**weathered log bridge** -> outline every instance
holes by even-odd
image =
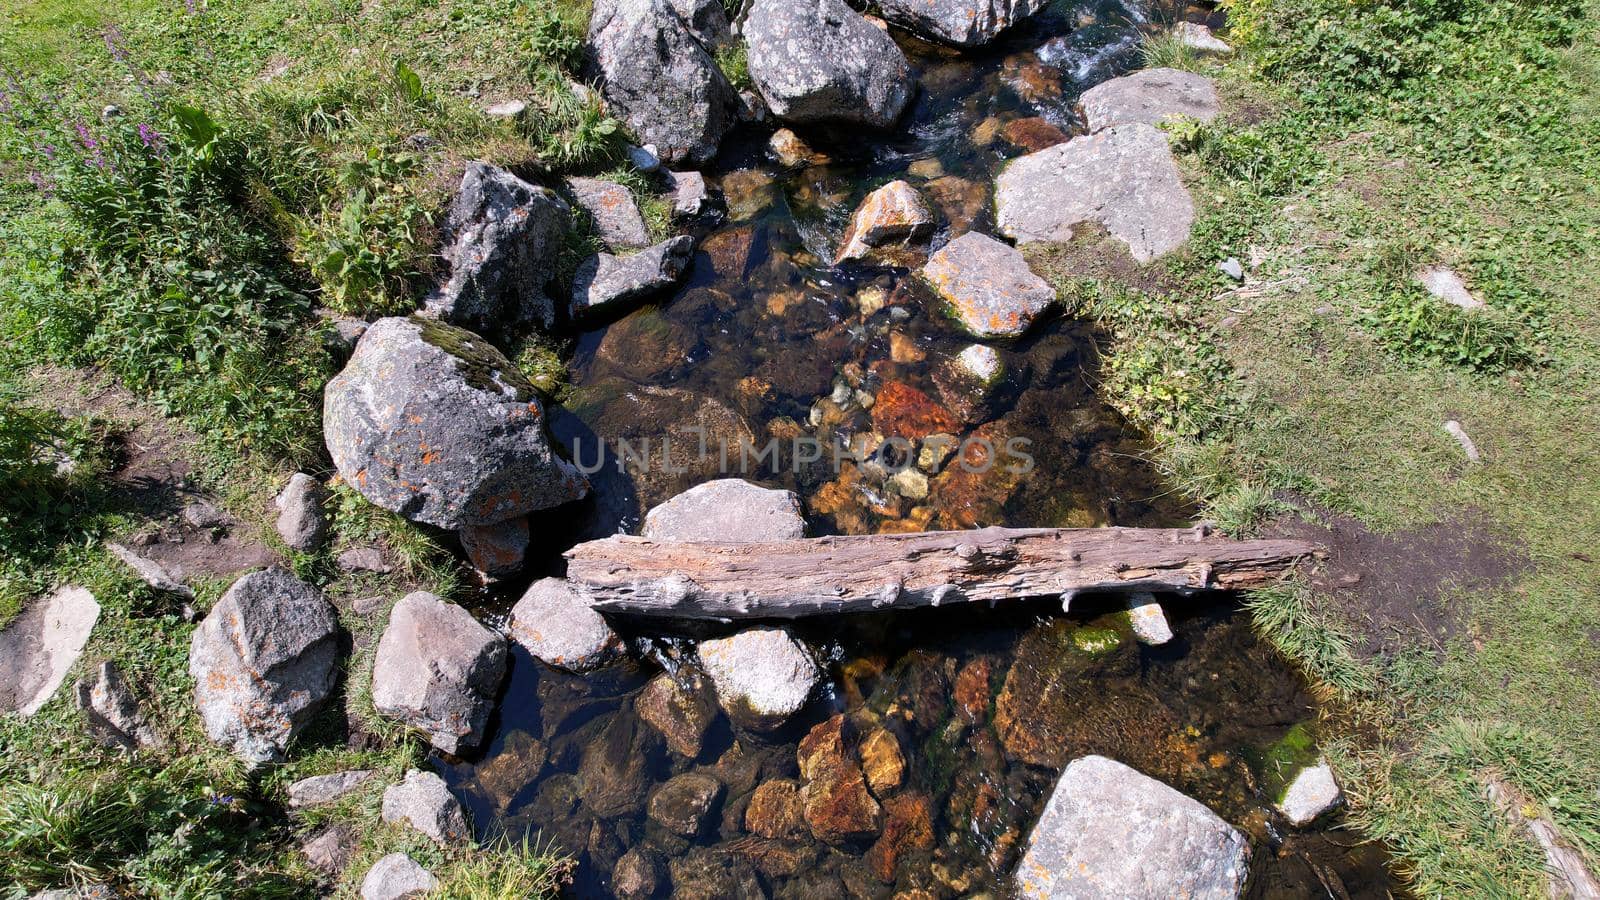
[[[581,544],[568,551],[567,579],[600,611],[632,615],[706,619],[795,618],[816,615],[1034,597],[1060,597],[1066,606],[1077,593],[1098,592],[1237,590],[1263,586],[1283,577],[1299,561],[1322,553],[1316,545],[1298,540],[1231,540],[1202,526],[1184,529],[1029,529],[993,528],[969,531],[824,537],[773,542],[733,543],[671,542],[622,535]]]

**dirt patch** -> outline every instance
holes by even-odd
[[[1112,236],[1099,223],[1086,222],[1073,225],[1073,237],[1067,243],[1042,245],[1036,244],[1025,247],[1024,252],[1035,272],[1075,279],[1085,279],[1110,282],[1153,295],[1175,293],[1181,285],[1160,266],[1142,264],[1133,258],[1126,243]]]
[[[198,575],[231,576],[281,562],[278,554],[249,535],[250,530],[220,508],[216,499],[193,483],[197,438],[101,372],[48,366],[33,371],[33,404],[47,406],[69,417],[94,417],[114,423],[115,442],[108,504],[152,523],[128,540],[140,554],[158,562],[180,581]],[[197,505],[212,507],[211,514],[192,522],[184,510]]]
[[[1330,597],[1358,640],[1352,649],[1363,658],[1388,655],[1407,648],[1424,647],[1438,649],[1460,632],[1466,617],[1457,600],[1463,594],[1491,589],[1505,584],[1526,572],[1532,564],[1522,549],[1506,539],[1480,510],[1464,510],[1433,524],[1387,534],[1375,533],[1354,517],[1313,508],[1310,520],[1286,519],[1269,528],[1267,536],[1310,540],[1326,546],[1329,555],[1311,571],[1310,584]]]

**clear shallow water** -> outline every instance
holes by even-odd
[[[641,659],[578,678],[516,654],[504,699],[482,758],[438,763],[485,832],[541,833],[581,859],[575,896],[607,896],[614,865],[631,848],[645,848],[661,870],[662,895],[881,896],[1003,896],[1022,843],[1066,761],[1099,752],[1134,766],[1201,800],[1253,838],[1251,896],[1387,896],[1393,889],[1379,850],[1329,828],[1292,833],[1271,815],[1272,748],[1314,715],[1301,678],[1226,605],[1166,599],[1178,639],[1161,649],[1138,646],[1121,619],[1087,604],[1066,617],[1048,601],[1007,608],[929,610],[800,623],[795,630],[826,657],[827,689],[783,730],[762,736],[739,731],[718,715],[694,759],[673,753],[633,706],[647,681],[692,655],[686,638],[628,632]],[[716,449],[806,438],[846,446],[892,430],[1027,440],[1030,471],[970,473],[951,463],[929,478],[926,497],[898,496],[875,466],[780,456],[751,463],[742,476],[800,494],[812,534],[1005,526],[1177,525],[1191,517],[1145,462],[1138,438],[1096,397],[1096,336],[1086,324],[1058,318],[999,350],[1005,380],[982,402],[949,387],[948,364],[968,343],[904,269],[829,265],[850,216],[865,193],[894,178],[908,178],[938,207],[944,225],[933,246],[966,229],[989,230],[989,186],[1003,160],[1025,152],[1006,138],[1009,123],[1032,118],[1073,133],[1073,101],[1084,88],[1133,67],[1137,15],[1107,3],[1088,12],[1044,15],[988,53],[955,57],[929,46],[907,45],[923,91],[894,134],[805,134],[828,159],[783,168],[766,155],[767,127],[735,134],[712,170],[728,198],[728,218],[701,230],[701,248],[687,282],[667,299],[584,335],[572,366],[575,391],[551,427],[584,464],[603,446],[612,462],[623,439],[650,459],[596,472],[594,496],[579,509],[535,520],[536,544],[552,551],[540,574],[560,574],[559,551],[580,540],[637,528],[643,511],[696,483],[741,472]],[[746,831],[746,807],[759,783],[798,776],[797,744],[809,729],[840,712],[862,733],[889,732],[905,761],[902,784],[878,797],[911,817],[889,837],[830,847],[805,835],[767,840]],[[705,771],[725,786],[702,831],[691,839],[670,832],[645,815],[647,797],[670,776]],[[502,616],[514,589],[485,604],[484,617]],[[1096,655],[1077,649],[1082,642],[1112,645]]]

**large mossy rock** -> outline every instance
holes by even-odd
[[[571,463],[555,454],[546,435],[543,408],[523,374],[489,343],[473,333],[420,317],[379,319],[366,331],[346,368],[327,385],[324,394],[324,431],[329,452],[342,478],[371,502],[415,521],[450,529],[492,524],[583,497],[588,482]]]
[[[339,646],[336,613],[320,591],[283,569],[273,568],[248,574],[234,583],[196,629],[191,639],[189,670],[196,682],[195,699],[207,736],[249,763],[281,762],[286,746],[328,699],[336,680]]]
[[[838,124],[886,128],[898,120],[915,90],[910,68],[903,53],[889,36],[840,0],[755,0],[744,29],[751,78],[774,116],[801,125]]]
[[[653,145],[662,160],[670,165],[686,161],[701,165],[715,156],[722,137],[737,121],[738,96],[706,49],[669,0],[597,0],[589,25],[589,41],[600,76],[602,92],[614,115],[626,123],[640,141]]]

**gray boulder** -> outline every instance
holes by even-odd
[[[734,37],[722,0],[669,0],[670,4],[693,36],[708,50],[713,51],[732,44]]]
[[[386,788],[382,798],[382,818],[385,823],[407,825],[441,845],[459,844],[468,841],[471,837],[462,804],[450,793],[446,784],[436,773],[413,770],[407,773],[402,783]]]
[[[704,641],[696,648],[701,665],[713,683],[719,704],[730,719],[746,728],[758,731],[770,731],[780,726],[803,707],[820,679],[816,663],[806,648],[781,628],[750,628],[726,638]]]
[[[696,171],[668,171],[667,176],[672,188],[673,216],[679,218],[690,218],[702,215],[711,209],[712,198],[703,174]]]
[[[1013,160],[995,182],[998,228],[1021,243],[1070,241],[1075,226],[1085,222],[1098,222],[1113,236],[1126,243],[1133,258],[1143,264],[1171,252],[1187,240],[1195,217],[1195,208],[1170,151],[1165,134],[1152,125],[1139,123],[1115,126]]]
[[[255,763],[281,761],[287,745],[323,704],[335,685],[338,656],[338,630],[335,611],[319,591],[284,569],[276,567],[246,575],[234,583],[195,630],[191,642],[188,670],[196,682],[195,698],[207,736],[245,761]]]
[[[451,323],[479,330],[530,321],[547,328],[555,322],[555,307],[546,289],[557,271],[559,251],[571,224],[570,209],[557,194],[526,182],[502,169],[483,162],[470,162],[445,219],[443,257],[450,265],[449,279],[424,302],[428,313]]]
[[[875,248],[924,241],[933,235],[937,222],[932,211],[921,195],[907,181],[897,180],[888,183],[867,195],[857,209],[845,234],[835,262],[867,257]]]
[[[1201,54],[1228,55],[1233,52],[1233,47],[1215,36],[1209,27],[1201,23],[1179,22],[1172,26],[1172,34],[1185,46]]]
[[[1003,31],[1046,6],[1045,0],[879,0],[878,6],[884,19],[928,39],[964,47],[978,46],[990,42]]]
[[[327,826],[305,838],[300,845],[300,850],[310,868],[321,874],[333,877],[339,876],[349,864],[359,846],[360,836],[354,826],[344,823]]]
[[[565,579],[547,578],[533,582],[514,607],[508,629],[510,638],[523,647],[533,656],[546,664],[577,672],[587,671],[610,661],[621,649],[621,641],[602,616],[588,605]]]
[[[981,338],[1010,338],[1024,334],[1055,298],[1055,291],[1044,280],[1033,273],[1021,253],[1013,247],[986,235],[969,232],[951,241],[930,257],[920,273],[948,305],[950,312],[961,326],[974,336]]]
[[[1017,896],[1030,898],[1115,897],[1161,898],[1180,897],[1207,900],[1238,897],[1248,873],[1249,847],[1247,839],[1204,805],[1125,765],[1100,756],[1086,756],[1068,764],[1031,835],[1015,877]]]
[[[681,280],[692,262],[695,244],[691,236],[678,236],[629,256],[621,257],[606,253],[600,253],[581,264],[575,275],[570,310],[571,317],[576,320],[588,315],[613,312],[630,304],[671,287]]]
[[[324,507],[326,493],[319,481],[304,473],[295,473],[284,489],[274,500],[280,512],[275,524],[278,534],[290,548],[303,552],[313,552],[327,540],[329,529]]]
[[[797,124],[854,124],[885,129],[899,118],[913,94],[914,84],[907,59],[891,38],[840,0],[754,0],[744,28],[750,77],[775,117]]]
[[[686,160],[699,164],[714,158],[723,135],[736,123],[738,96],[706,49],[674,8],[684,0],[597,0],[590,20],[589,40],[600,77],[602,92],[614,115],[626,123],[640,141],[654,145],[661,160],[671,165]]]
[[[130,750],[160,746],[163,742],[159,733],[149,722],[132,690],[128,687],[116,665],[109,660],[101,663],[93,680],[81,679],[74,686],[75,703],[85,714],[92,733],[105,744]]]
[[[1197,74],[1169,68],[1149,69],[1103,82],[1085,92],[1080,101],[1086,124],[1092,133],[1110,126],[1137,123],[1154,125],[1183,116],[1210,123],[1219,112],[1219,102],[1211,79]]]
[[[531,384],[497,349],[471,332],[416,316],[380,319],[365,334],[346,368],[324,390],[324,431],[329,452],[342,478],[373,503],[413,520],[452,530],[474,525],[487,525],[578,499],[586,492],[587,482],[573,465],[555,454],[546,435],[543,410]]]
[[[507,664],[504,638],[478,623],[465,609],[425,592],[416,592],[403,597],[394,607],[377,649],[372,679],[372,699],[376,709],[428,734],[434,747],[451,754],[467,751],[479,745]]]
[[[438,887],[438,881],[431,873],[404,853],[396,852],[384,856],[373,865],[363,879],[360,890],[362,900],[409,900],[422,897]]]
[[[720,479],[703,483],[675,496],[647,512],[641,535],[656,540],[703,541],[777,541],[804,537],[805,523],[797,496],[789,490],[763,488],[742,479]]]
[[[576,203],[587,212],[600,239],[612,249],[641,248],[649,246],[649,234],[647,226],[631,192],[624,186],[613,182],[595,178],[573,177],[566,181]]]
[[[287,789],[290,808],[306,808],[330,803],[352,792],[374,774],[374,770],[352,770],[305,778],[290,784]]]

